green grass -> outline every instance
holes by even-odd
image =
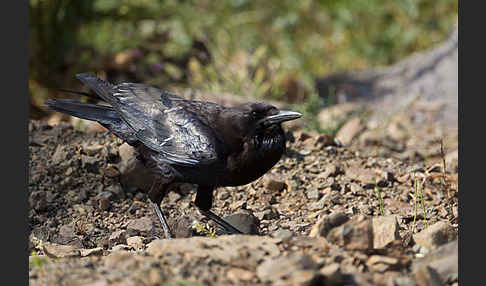
[[[311,120],[317,107],[330,104],[316,99],[315,79],[332,73],[359,70],[371,67],[391,64],[413,53],[430,47],[442,41],[457,21],[458,0],[417,0],[395,1],[376,0],[362,1],[340,0],[336,1],[284,0],[254,1],[245,0],[217,1],[201,0],[197,1],[101,0],[69,1],[56,0],[46,1],[30,0],[29,86],[32,97],[45,96],[46,87],[80,87],[73,75],[78,72],[108,71],[113,75],[124,74],[137,81],[167,89],[174,87],[188,87],[208,92],[248,95],[261,99],[277,99],[299,104]],[[117,64],[117,59],[121,54],[134,55],[123,63]],[[316,121],[309,120],[312,129],[318,128]]]
[[[414,185],[413,183],[414,191],[414,210],[413,227],[413,231],[416,231],[416,222],[418,206],[417,206],[419,202],[417,201],[420,201],[423,212],[424,217],[425,227],[428,228],[428,224],[426,212],[425,205],[423,197],[423,183],[420,182],[414,171]]]

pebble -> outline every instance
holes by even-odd
[[[329,215],[325,215],[320,218],[314,225],[310,232],[309,236],[312,237],[326,237],[328,233],[331,229],[340,225],[346,222],[348,219],[347,215],[341,212],[336,212]]]
[[[366,265],[375,271],[382,272],[384,272],[391,269],[391,267],[396,266],[398,263],[398,259],[396,258],[379,255],[371,255],[368,259],[366,263]]]
[[[129,232],[142,233],[147,233],[152,231],[154,227],[151,219],[147,217],[142,217],[144,218],[134,219],[130,220],[127,225],[127,231]]]
[[[306,194],[307,198],[311,200],[318,200],[320,198],[321,194],[319,191],[320,190],[315,189],[311,189],[306,192]]]
[[[48,257],[53,258],[79,257],[81,255],[80,251],[74,247],[69,245],[62,245],[47,243],[42,244],[42,246],[44,252]]]
[[[267,174],[263,176],[264,180],[264,187],[269,190],[273,192],[277,192],[283,190],[286,186],[285,182],[279,177],[273,174]]]
[[[341,144],[345,145],[349,145],[353,139],[364,127],[361,123],[361,121],[359,117],[355,117],[349,120],[340,128],[335,137]]]
[[[99,256],[103,254],[103,248],[101,247],[95,247],[97,248],[87,249],[80,249],[80,254],[82,257],[91,256]]]
[[[127,245],[131,247],[136,250],[141,250],[145,245],[143,242],[143,237],[139,236],[134,236],[126,239],[126,241]]]
[[[325,285],[328,286],[333,286],[342,285],[343,281],[343,276],[341,272],[340,265],[339,263],[332,263],[330,264],[325,266],[320,269],[320,273],[324,275],[325,277]]]
[[[271,234],[272,237],[282,239],[284,241],[286,241],[294,237],[294,233],[291,231],[283,229],[281,229],[275,232],[276,233]]]
[[[117,230],[111,234],[108,240],[111,246],[118,244],[123,243],[126,241],[126,231],[124,230]]]
[[[242,213],[237,213],[229,216],[225,216],[223,219],[235,227],[239,230],[246,234],[258,235],[259,233],[259,227],[260,223],[258,218],[252,214]]]
[[[255,275],[253,272],[240,268],[232,268],[228,270],[226,274],[228,279],[234,283],[238,283],[240,281],[245,281],[245,282],[253,280],[253,279]]]
[[[380,249],[385,248],[392,242],[400,239],[399,231],[399,227],[396,215],[390,215],[386,216],[372,217],[373,245],[373,249]]]

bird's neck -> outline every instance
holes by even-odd
[[[285,136],[281,126],[277,126],[271,130],[266,130],[266,132],[253,136],[246,147],[243,155],[248,159],[242,162],[248,162],[247,169],[252,169],[256,177],[255,179],[261,176],[274,166],[280,159],[285,150]]]
[[[282,128],[275,128],[274,130],[270,130],[264,133],[258,134],[253,137],[251,141],[254,149],[259,156],[267,157],[276,156],[280,159],[280,157],[285,150],[285,140],[284,133]]]

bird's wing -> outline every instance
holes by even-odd
[[[136,137],[149,148],[162,154],[167,163],[184,165],[209,164],[217,159],[215,137],[212,130],[198,117],[197,113],[190,110],[191,102],[165,92],[159,89],[140,84],[124,83],[114,86],[112,106],[119,112],[121,117],[135,132]]]

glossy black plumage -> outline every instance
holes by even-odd
[[[209,102],[187,100],[153,87],[132,83],[110,84],[92,75],[83,73],[75,76],[96,94],[80,94],[97,97],[111,105],[109,106],[83,103],[68,99],[48,99],[45,104],[51,109],[85,119],[97,121],[123,140],[137,149],[144,164],[158,176],[152,188],[147,191],[152,205],[161,222],[167,237],[172,236],[164,215],[159,206],[167,191],[167,186],[172,183],[183,182],[197,184],[198,188],[195,203],[202,213],[224,227],[230,232],[239,233],[239,231],[211,212],[213,188],[220,186],[235,186],[247,184],[260,177],[279,161],[285,149],[285,136],[280,123],[301,117],[299,113],[288,111],[280,111],[273,106],[262,102],[247,103],[236,107],[226,107]]]

